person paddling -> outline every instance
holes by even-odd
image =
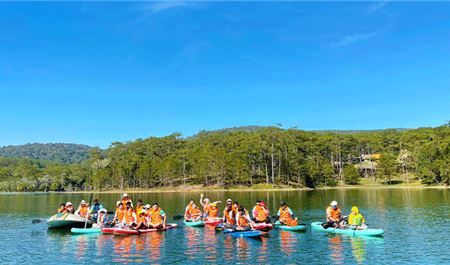
[[[165,229],[166,225],[166,215],[163,209],[159,207],[158,203],[154,203],[152,207],[149,211],[150,222],[148,224],[149,228],[161,228]]]
[[[79,207],[75,213],[75,214],[80,216],[84,218],[88,218],[89,216],[89,207],[87,203],[83,200],[82,200]]]
[[[236,215],[236,229],[234,230],[241,231],[246,231],[253,230],[252,220],[250,218],[247,211],[243,206],[239,207],[238,211]]]
[[[277,218],[279,223],[283,225],[290,226],[297,226],[298,224],[297,219],[298,218],[294,217],[294,213],[291,208],[287,205],[287,203],[282,201],[280,204],[280,207],[277,213]]]
[[[256,223],[270,223],[270,213],[265,204],[263,201],[258,200],[257,199],[256,204],[253,208],[252,212],[253,220]]]
[[[326,215],[327,223],[324,225],[323,226],[325,229],[329,227],[340,227],[341,225],[342,220],[342,216],[340,208],[339,209],[337,201],[332,201],[329,207],[327,207],[326,211]]]
[[[351,209],[351,212],[349,216],[348,217],[348,224],[349,224],[351,229],[364,230],[368,227],[367,226],[365,223],[365,220],[363,216],[359,213],[359,210],[357,206],[353,206]]]
[[[102,209],[104,208],[102,204],[100,203],[98,199],[94,199],[94,203],[93,204],[90,208],[90,214],[93,215],[93,219],[96,220],[97,218],[98,212]]]

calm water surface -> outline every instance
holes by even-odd
[[[420,189],[348,189],[342,190],[263,192],[218,192],[204,193],[212,199],[225,201],[229,197],[238,201],[250,210],[257,198],[267,202],[271,212],[275,212],[281,199],[287,201],[302,221],[308,223],[323,220],[325,207],[332,200],[338,200],[346,215],[353,204],[358,205],[368,224],[374,228],[382,227],[386,234],[381,238],[366,238],[327,234],[313,231],[308,226],[308,231],[300,233],[273,230],[268,237],[260,239],[235,239],[217,232],[209,227],[201,228],[184,227],[180,221],[170,221],[179,223],[179,228],[160,233],[123,237],[108,235],[72,235],[68,232],[47,230],[46,223],[31,224],[33,218],[47,218],[53,214],[60,203],[69,200],[75,204],[82,199],[89,200],[90,195],[74,194],[0,194],[0,264],[77,264],[100,263],[106,264],[123,263],[170,264],[308,264],[450,264],[449,246],[450,240],[450,190]],[[133,200],[140,198],[149,203],[158,201],[170,216],[182,214],[186,203],[191,198],[198,200],[200,193],[153,193],[141,194],[131,194]],[[120,198],[120,194],[95,194],[109,210],[115,203]]]

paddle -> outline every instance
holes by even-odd
[[[84,228],[85,229],[87,228],[87,224],[89,213],[89,208],[88,210],[88,216],[84,217],[86,218]],[[89,202],[88,207],[90,207],[92,202],[93,197],[93,193],[91,193],[91,196]]]
[[[32,221],[32,225],[33,224],[41,223],[47,221],[44,219],[33,219]]]
[[[173,215],[173,220],[179,220],[184,219],[184,215],[175,215],[174,217]]]

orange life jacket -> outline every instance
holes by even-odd
[[[234,211],[232,209],[230,210],[225,209],[223,213],[223,214],[225,217],[226,223],[231,224],[235,224],[235,222]]]
[[[239,218],[238,222],[239,226],[243,227],[248,226],[249,226],[248,220],[246,219],[244,215],[240,215]]]
[[[255,216],[256,220],[262,222],[266,220],[267,219],[266,210],[265,208],[260,205],[256,205],[255,208],[256,215]]]
[[[137,224],[138,224],[142,222],[143,223],[145,223],[146,219],[145,215],[140,215],[138,216],[137,217]]]
[[[283,207],[280,207],[279,211],[280,213],[279,219],[283,222],[289,222],[292,218],[291,214],[290,213],[290,208],[288,207],[287,206],[284,210]]]
[[[129,225],[131,225],[135,220],[133,216],[134,210],[130,209],[124,212],[125,223]]]
[[[86,206],[82,207],[84,206],[80,207],[79,214],[81,217],[87,217],[88,215],[88,213],[89,207]]]
[[[198,217],[203,213],[199,210],[201,209],[191,207],[190,211],[188,213],[190,217],[194,217],[194,218]]]
[[[334,220],[339,220],[341,217],[341,213],[340,208],[336,207],[335,209],[331,208],[330,214],[331,218],[336,219]]]
[[[210,217],[218,217],[218,207],[210,204],[211,205],[209,205],[205,208],[205,212],[207,212],[209,218]]]
[[[119,222],[122,222],[123,219],[126,211],[126,209],[124,209],[116,208],[116,212],[117,218]]]
[[[122,199],[122,203],[124,207],[126,207],[126,203],[129,202],[133,203],[132,202],[132,200],[131,199],[125,200],[127,199]]]
[[[157,225],[162,224],[163,218],[160,214],[161,207],[160,209],[159,206],[157,210],[151,209],[150,210],[150,214],[149,212],[150,219],[153,225]]]

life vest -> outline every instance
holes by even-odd
[[[362,224],[364,221],[364,217],[360,214],[355,214],[351,213],[348,217],[348,221],[349,225],[357,225],[357,226]]]
[[[124,207],[126,207],[126,203],[128,202],[132,203],[130,204],[133,205],[132,202],[132,200],[130,199],[126,200],[128,199],[122,199],[122,203]]]
[[[260,205],[256,205],[254,208],[254,213],[253,211],[254,217],[255,217],[257,221],[262,222],[266,220],[267,218],[267,212],[265,208]]]
[[[94,213],[98,213],[98,212],[100,209],[101,204],[99,202],[98,204],[94,204],[92,207],[92,212]]]
[[[116,208],[116,212],[117,218],[119,222],[122,222],[123,219],[126,211],[126,209],[124,209]]]
[[[240,215],[238,221],[238,225],[242,227],[249,226],[249,224],[247,218],[245,218],[245,215]]]
[[[331,207],[330,214],[331,218],[333,218],[335,220],[339,220],[341,217],[341,212],[339,208],[337,206],[335,209]]]
[[[205,211],[208,215],[208,217],[218,217],[218,207],[211,204],[206,207],[205,206]]]
[[[223,213],[225,217],[226,223],[229,224],[235,224],[236,222],[235,223],[235,218],[234,211],[232,209],[230,210],[225,209]]]
[[[124,216],[125,222],[126,224],[131,225],[135,220],[134,215],[133,217],[134,211],[134,210],[129,209],[124,212]]]
[[[151,209],[149,214],[151,222],[153,225],[157,225],[162,224],[163,218],[160,213],[161,209],[159,206],[157,210]]]
[[[89,208],[86,206],[82,207],[84,206],[80,207],[79,214],[81,217],[87,217],[88,215]]]
[[[280,207],[279,212],[280,213],[279,217],[280,221],[284,222],[285,223],[290,222],[288,221],[292,220],[292,215],[291,217],[290,209],[289,207],[285,207],[285,209],[282,208],[284,207]]]
[[[191,207],[190,211],[188,213],[189,217],[191,217],[196,218],[198,217],[203,213],[199,210],[201,209]]]
[[[146,219],[145,215],[138,215],[137,218],[137,224],[142,223],[140,222],[145,223]]]

